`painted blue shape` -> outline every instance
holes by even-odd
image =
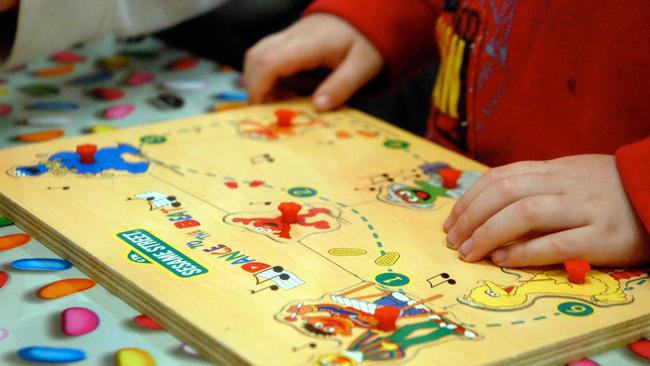
[[[216,94],[216,98],[220,100],[229,101],[247,101],[248,99],[248,93],[245,91],[224,91]]]
[[[40,101],[42,102],[37,102],[30,105],[29,108],[33,110],[54,111],[59,111],[74,110],[79,108],[79,104],[71,102],[59,101]]]
[[[114,72],[106,70],[100,71],[93,73],[83,75],[73,79],[67,83],[75,85],[85,86],[98,83],[102,83],[108,81],[113,78]]]
[[[397,298],[392,294],[385,296],[374,301],[375,304],[385,306],[392,306],[403,310],[401,310],[400,316],[411,315],[415,315],[424,313],[424,311],[420,309],[415,308],[415,307],[404,310],[403,309],[409,305],[405,299],[401,299]]]
[[[72,267],[71,263],[63,259],[53,258],[29,258],[27,259],[22,259],[16,260],[12,262],[12,268],[19,270],[53,271],[64,270],[68,269]]]
[[[37,362],[61,363],[70,362],[77,362],[85,359],[86,355],[84,351],[78,349],[66,348],[59,348],[49,347],[33,346],[29,347],[23,348],[18,351],[18,355],[23,359],[28,361]]]
[[[95,154],[95,162],[91,164],[85,164],[81,162],[80,154],[73,152],[62,152],[52,155],[48,161],[57,161],[65,168],[80,174],[98,174],[110,170],[123,171],[135,174],[143,173],[147,171],[149,166],[149,162],[128,162],[121,156],[124,154],[139,154],[140,150],[128,144],[120,144],[116,147],[105,147],[98,150]],[[27,176],[39,176],[47,172],[48,168],[45,164],[33,165],[35,166],[18,167],[17,171],[22,173]]]
[[[28,176],[38,176],[42,175],[48,171],[48,168],[43,164],[39,164],[37,165],[21,167],[17,168],[17,171],[23,175]]]
[[[140,150],[128,144],[120,144],[116,147],[107,147],[99,149],[95,154],[95,162],[91,164],[85,164],[81,162],[80,155],[75,152],[63,152],[52,155],[49,159],[51,161],[59,161],[63,167],[75,171],[79,174],[99,174],[105,171],[110,170],[124,171],[135,174],[144,173],[149,167],[149,162],[128,162],[122,158],[122,154],[139,154]]]

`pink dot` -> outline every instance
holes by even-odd
[[[596,362],[587,358],[584,358],[570,363],[566,366],[598,366],[600,365]]]

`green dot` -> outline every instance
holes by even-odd
[[[293,196],[296,197],[310,197],[314,196],[318,193],[315,189],[308,187],[295,187],[288,189],[288,193]]]
[[[167,141],[167,137],[160,135],[148,135],[140,138],[140,142],[144,144],[159,144],[163,143]]]
[[[21,91],[26,94],[32,96],[49,96],[56,95],[60,93],[60,89],[54,85],[44,84],[31,84],[21,88]]]
[[[0,227],[3,227],[13,225],[13,222],[6,217],[2,216],[0,216]]]
[[[405,275],[395,272],[389,272],[378,274],[375,278],[376,282],[386,286],[396,287],[403,286],[409,283],[410,279]]]
[[[579,317],[591,315],[594,311],[593,307],[587,304],[579,302],[562,302],[557,307],[558,311],[566,315],[573,316],[577,316]]]
[[[410,144],[406,141],[402,140],[397,140],[389,139],[384,142],[384,146],[388,148],[395,149],[406,149],[408,148]]]

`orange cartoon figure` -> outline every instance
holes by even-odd
[[[250,119],[244,119],[238,123],[238,131],[242,136],[258,140],[275,141],[285,138],[291,137],[303,132],[309,128],[329,125],[326,121],[313,117],[306,113],[284,109],[276,111],[276,120],[267,123]]]
[[[226,216],[223,220],[227,223],[241,226],[250,231],[264,235],[276,241],[285,242],[296,241],[308,235],[315,233],[321,233],[333,230],[339,228],[338,214],[335,210],[325,207],[310,207],[303,213],[296,214],[296,222],[292,224],[283,221],[281,214],[269,212],[267,217],[265,213],[237,213]]]

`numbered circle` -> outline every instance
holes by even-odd
[[[163,143],[167,141],[167,137],[160,135],[146,135],[148,136],[143,136],[140,138],[140,142],[144,144],[159,144]]]
[[[395,272],[388,272],[379,274],[375,278],[376,282],[386,286],[398,287],[403,286],[409,283],[410,279],[405,275]]]
[[[403,140],[397,140],[389,139],[384,142],[384,146],[388,148],[395,149],[404,149],[408,148],[410,144],[407,142]]]
[[[295,187],[288,189],[288,193],[292,196],[297,197],[310,197],[314,196],[318,193],[315,189],[307,187]]]
[[[587,304],[579,302],[565,302],[558,305],[557,310],[566,315],[573,316],[579,316],[579,317],[591,315],[594,311],[593,307]]]

